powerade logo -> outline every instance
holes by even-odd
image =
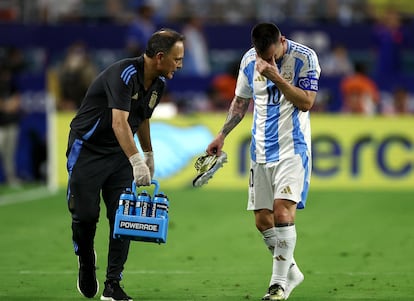
[[[119,228],[124,229],[128,229],[145,231],[152,232],[158,232],[159,230],[159,225],[155,224],[144,223],[136,222],[124,221],[120,221]]]
[[[130,204],[129,201],[125,201],[124,206],[123,214],[126,215],[130,214],[129,213]]]

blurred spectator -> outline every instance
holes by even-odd
[[[157,31],[155,23],[153,19],[154,15],[154,8],[148,0],[146,1],[140,1],[140,3],[135,6],[133,6],[136,11],[136,15],[134,17],[131,21],[127,29],[126,38],[126,48],[127,56],[132,57],[140,56],[145,50],[146,45],[153,32]]]
[[[127,23],[128,19],[127,18],[127,13],[124,9],[124,3],[123,1],[115,0],[106,0],[105,3],[105,10],[107,17],[107,19],[114,23],[118,24],[122,24]]]
[[[58,94],[59,100],[57,106],[59,110],[75,110],[79,108],[85,94],[90,84],[96,75],[97,71],[94,62],[92,61],[85,44],[82,42],[74,42],[68,49],[64,60],[60,66],[58,66]]]
[[[255,1],[247,0],[210,0],[212,1],[205,2],[209,3],[209,16],[212,16],[213,18],[221,23],[234,24],[241,24],[255,21],[256,15],[256,5]]]
[[[169,1],[161,0],[144,0],[148,3],[153,7],[154,12],[153,19],[156,24],[166,23],[177,23],[183,16],[184,7],[191,6],[186,0],[167,0]]]
[[[334,0],[337,9],[336,13],[336,17],[334,20],[343,25],[347,26],[352,24],[365,22],[369,20],[371,15],[370,8],[369,4],[367,0]]]
[[[375,76],[379,78],[385,76],[393,78],[401,72],[401,51],[404,41],[404,35],[401,24],[401,17],[399,12],[391,6],[379,17],[378,23],[374,26],[373,31],[376,53],[377,51],[376,64],[374,70]]]
[[[323,71],[324,76],[345,76],[350,75],[353,71],[353,65],[351,60],[348,54],[347,48],[341,44],[337,44],[339,45],[334,46],[330,53],[327,54],[321,61],[321,67]]]
[[[0,2],[0,21],[13,22],[17,21],[20,16],[20,11],[19,4],[17,0],[3,0],[1,1]]]
[[[0,153],[3,164],[7,184],[14,186],[14,185],[18,185],[19,181],[16,174],[15,157],[18,137],[19,123],[21,115],[20,102],[20,94],[15,82],[15,78],[19,72],[23,69],[25,64],[22,53],[18,48],[11,48],[9,49],[2,49],[0,57]]]
[[[287,9],[287,5],[288,0],[260,0],[262,1],[257,1],[256,6],[256,19],[265,22],[271,22],[276,20],[280,23],[285,21],[288,13]]]
[[[413,100],[410,95],[407,89],[401,86],[394,89],[391,93],[385,93],[384,97],[382,97],[381,102],[382,106],[381,107],[381,113],[385,115],[401,115],[410,114],[414,113],[410,104],[413,105]]]
[[[356,63],[354,68],[355,68],[354,74],[347,76],[341,81],[340,86],[342,97],[342,108],[343,112],[355,114],[373,115],[377,112],[377,108],[379,104],[379,91],[376,84],[367,74],[365,65],[361,63]]]
[[[318,0],[312,0],[304,1],[296,0],[294,1],[288,1],[288,6],[290,10],[291,14],[291,18],[295,20],[295,22],[301,23],[304,24],[312,22],[318,14],[318,13],[321,9],[322,6],[319,6]]]
[[[185,23],[183,27],[182,32],[185,37],[185,41],[186,49],[184,59],[183,66],[181,74],[189,75],[204,76],[208,76],[211,72],[208,48],[208,43],[205,37],[203,30],[203,21],[201,17],[194,15],[185,19]]]
[[[49,24],[64,22],[78,22],[81,18],[82,0],[37,0],[39,15],[41,22]]]
[[[413,18],[414,12],[414,1],[410,0],[399,0],[395,1],[389,0],[366,0],[370,6],[370,12],[374,19],[379,17],[383,15],[386,10],[390,9],[390,4],[392,7],[392,9],[398,10],[402,18],[408,21]]]
[[[11,21],[35,21],[41,19],[46,23],[55,23],[80,20],[84,21],[109,20],[123,23],[130,18],[129,11],[130,7],[136,8],[143,3],[153,8],[155,21],[159,24],[167,22],[172,22],[191,15],[198,15],[208,19],[210,23],[243,24],[257,20],[300,23],[335,22],[346,26],[357,23],[368,22],[372,19],[373,12],[385,10],[384,6],[392,2],[392,5],[400,9],[406,19],[410,19],[414,11],[414,5],[412,0],[400,0],[396,1],[384,0],[259,0],[214,0],[208,1],[192,0],[64,0],[0,0],[0,20]],[[122,6],[126,7],[120,14]]]
[[[237,81],[237,77],[239,69],[239,62],[237,61],[230,64],[228,68],[228,72],[214,76],[212,80],[210,88],[208,92],[211,107],[210,110],[215,111],[227,111],[235,95],[235,90]]]
[[[216,22],[218,18],[220,18],[222,14],[222,9],[223,2],[226,2],[226,0],[213,0],[209,1],[191,0],[173,0],[169,1],[161,0],[152,0],[152,3],[162,2],[162,8],[157,4],[157,13],[164,11],[166,6],[169,10],[168,15],[164,14],[168,18],[163,19],[168,21],[177,23],[181,20],[186,19],[192,16],[196,16],[201,18],[205,20],[208,19],[209,23],[211,24]],[[219,8],[215,2],[219,2],[220,7]]]

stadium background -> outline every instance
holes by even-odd
[[[151,0],[156,5],[163,5],[161,13],[168,14],[168,4],[181,3],[187,7],[183,12],[203,15],[212,71],[208,76],[191,76],[178,72],[169,85],[172,98],[185,110],[169,119],[160,106],[152,124],[157,171],[162,188],[170,198],[170,226],[167,245],[133,243],[122,283],[135,300],[195,300],[214,301],[259,300],[267,288],[270,256],[253,224],[251,213],[245,210],[249,138],[251,115],[229,136],[225,147],[230,160],[205,187],[198,189],[189,188],[194,172],[193,163],[225,119],[225,111],[204,109],[206,91],[213,77],[222,72],[250,46],[249,35],[251,26],[260,19],[277,22],[288,38],[298,38],[307,44],[321,48],[320,55],[328,54],[336,43],[344,43],[352,60],[366,62],[383,95],[389,95],[396,83],[406,85],[413,97],[414,61],[413,20],[414,2],[402,0],[269,0],[246,1],[220,0]],[[413,116],[352,115],[341,113],[340,78],[321,73],[319,101],[325,104],[324,110],[315,108],[312,113],[313,145],[313,176],[307,209],[298,213],[298,242],[296,256],[306,276],[306,280],[294,293],[290,299],[300,301],[389,300],[410,301],[414,293],[414,266],[410,256],[414,249],[414,235],[412,230],[414,149]],[[77,263],[71,246],[70,219],[65,202],[66,171],[64,154],[69,122],[75,111],[57,110],[56,69],[73,41],[84,41],[99,70],[124,54],[126,21],[139,1],[119,0],[0,0],[0,49],[13,46],[22,51],[29,65],[16,78],[21,93],[24,114],[20,124],[19,145],[16,157],[17,169],[23,185],[7,187],[0,167],[0,300],[83,300],[76,290]],[[374,74],[378,58],[372,36],[374,10],[384,11],[390,2],[397,6],[404,19],[402,30],[407,38],[401,51],[402,69],[394,73]],[[36,7],[43,3],[59,9],[73,3],[78,5],[77,15],[63,19],[44,20]],[[98,279],[104,279],[107,226],[102,215],[97,232],[95,247],[98,253]],[[183,18],[158,18],[157,27],[170,26],[179,30],[183,28]],[[105,3],[124,3],[125,11],[115,19],[106,12]],[[364,10],[367,3],[374,4],[372,10]]]
[[[48,181],[50,188],[65,186],[64,151],[69,116],[74,112],[61,112],[55,108],[58,98],[56,79],[56,68],[70,46],[79,41],[84,42],[99,71],[115,60],[125,56],[125,37],[129,24],[120,22],[106,14],[104,1],[73,1],[79,4],[77,18],[52,22],[38,20],[28,12],[37,8],[31,1],[3,1],[0,10],[3,20],[0,24],[0,47],[18,47],[24,54],[27,68],[15,78],[21,93],[24,116],[20,123],[19,147],[16,156],[18,176],[26,181]],[[414,134],[410,129],[413,123],[412,115],[404,117],[353,116],[341,114],[340,76],[325,75],[322,71],[318,103],[324,103],[323,111],[316,108],[312,116],[314,142],[314,187],[346,187],[350,188],[397,187],[411,187],[414,177],[413,165],[414,157],[413,152]],[[159,178],[167,183],[186,186],[191,178],[193,159],[200,154],[225,118],[219,111],[203,110],[207,92],[214,77],[226,71],[231,64],[238,61],[242,53],[250,46],[249,35],[252,24],[261,18],[267,20],[272,18],[259,12],[260,5],[255,5],[256,11],[246,10],[249,4],[242,1],[232,15],[219,12],[216,1],[206,4],[195,1],[177,1],[184,6],[183,14],[195,13],[190,9],[200,9],[198,13],[204,22],[203,30],[208,47],[211,72],[206,75],[197,75],[178,72],[173,80],[168,83],[169,94],[181,111],[171,119],[159,113],[154,120],[184,129],[198,123],[204,127],[197,142],[198,147],[185,154],[176,167],[165,166],[164,154],[171,145],[176,151],[171,155],[176,156],[185,149],[186,141],[176,139],[160,145],[160,149],[155,148]],[[414,95],[414,53],[412,1],[392,1],[403,17],[402,31],[406,37],[401,52],[401,67],[398,73],[375,74],[375,66],[378,58],[372,36],[375,14],[388,8],[388,1],[313,1],[307,5],[293,1],[289,11],[284,0],[269,7],[282,7],[276,15],[281,21],[276,20],[287,37],[299,40],[315,48],[321,57],[338,44],[345,45],[352,61],[363,61],[369,68],[382,93],[391,93],[397,84],[405,87]],[[246,138],[248,139],[250,120],[245,120],[241,128],[231,136],[226,147],[230,152],[230,163],[222,175],[240,187],[245,179]],[[183,28],[186,15],[171,19],[157,17],[152,20],[157,28],[167,26],[179,30]],[[126,15],[133,13],[141,1],[121,1],[124,5]],[[349,12],[349,17],[341,17],[341,10],[347,3]],[[329,11],[329,2],[337,4],[336,14]],[[224,1],[220,6],[224,9],[231,7],[232,1]],[[306,10],[299,15],[291,13],[294,8]],[[364,5],[370,4],[370,10],[363,11]],[[0,181],[4,181],[4,177],[0,171]],[[212,186],[221,184],[218,179]],[[325,10],[318,11],[318,5]]]

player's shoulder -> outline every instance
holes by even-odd
[[[130,58],[123,58],[125,59],[121,59],[114,62],[109,65],[108,66],[106,69],[121,69],[126,67],[130,65],[133,65],[135,68],[136,63],[136,59]]]
[[[133,59],[129,58],[118,60],[107,66],[103,72],[107,76],[117,76],[119,75],[128,73],[129,74],[136,73],[137,71],[137,66]]]
[[[246,51],[242,57],[241,62],[241,67],[247,66],[250,63],[256,60],[256,51],[254,47],[253,47]]]
[[[113,63],[108,67],[106,69],[104,73],[110,78],[118,78],[120,77],[128,86],[128,84],[133,76],[136,76],[140,69],[138,63],[137,58],[124,58]]]
[[[292,40],[287,40],[288,42],[288,53],[290,53],[292,55],[305,57],[309,59],[317,58],[317,54],[316,53],[312,48],[308,46]]]

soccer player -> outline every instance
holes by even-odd
[[[145,53],[138,57],[124,59],[114,63],[97,76],[90,86],[83,100],[80,108],[70,125],[70,131],[67,152],[67,168],[69,176],[67,195],[68,207],[72,217],[72,236],[75,253],[78,257],[79,267],[77,286],[80,293],[87,298],[92,298],[99,292],[99,283],[96,278],[96,255],[94,249],[94,239],[100,211],[100,194],[107,208],[106,215],[110,225],[108,256],[105,284],[101,300],[132,300],[119,285],[128,253],[130,240],[113,239],[114,221],[120,195],[126,187],[130,187],[133,179],[138,187],[150,185],[154,170],[154,165],[149,120],[164,91],[165,78],[172,79],[175,71],[181,68],[184,55],[184,36],[170,29],[161,29],[153,34],[147,44]],[[143,159],[139,153],[133,137],[136,132],[143,151]]]
[[[286,38],[281,33],[278,27],[271,23],[259,23],[252,29],[251,36],[253,47],[245,53],[241,61],[234,98],[230,106],[227,118],[223,127],[214,140],[207,147],[206,153],[220,155],[227,135],[239,124],[248,109],[251,99],[253,99],[254,107],[251,145],[250,149],[251,161],[248,204],[247,209],[254,212],[256,226],[263,236],[264,241],[273,256],[273,270],[268,290],[262,300],[286,300],[294,288],[303,281],[304,277],[294,260],[294,252],[296,241],[295,217],[297,208],[304,208],[309,187],[311,168],[311,132],[309,111],[314,103],[318,88],[320,69],[317,56],[312,49]]]

